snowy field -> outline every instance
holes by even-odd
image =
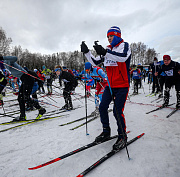
[[[74,107],[82,106],[80,108],[62,113],[63,117],[38,122],[0,133],[0,177],[76,177],[87,168],[111,150],[114,143],[115,139],[91,148],[59,161],[39,169],[35,170],[28,170],[29,167],[37,166],[67,153],[91,142],[102,132],[102,127],[99,118],[87,124],[87,128],[89,135],[86,135],[86,125],[75,130],[69,130],[85,120],[64,126],[59,125],[85,116],[85,103],[84,99],[76,99],[81,96],[78,94],[84,95],[84,88],[80,84],[76,89],[76,95],[72,96]],[[127,147],[131,160],[129,160],[125,149],[124,149],[106,161],[91,172],[86,175],[88,177],[180,177],[180,110],[167,119],[166,117],[172,110],[175,104],[170,107],[148,114],[145,113],[162,105],[162,101],[158,103],[155,102],[151,103],[157,96],[151,97],[147,96],[151,91],[148,84],[143,82],[143,89],[139,89],[140,94],[132,97],[127,100],[124,113],[126,119],[127,131],[131,131],[128,135],[128,141],[141,133],[145,133],[145,135]],[[46,108],[47,112],[61,108],[64,104],[64,100],[62,96],[58,96],[58,93],[63,93],[57,88],[53,87],[53,95],[49,97],[39,97],[40,101],[47,102],[40,104]],[[14,105],[17,101],[5,102],[8,100],[16,99],[18,97],[9,92],[4,98],[5,104],[4,103],[5,112],[7,112],[19,109],[18,105]],[[117,126],[112,112],[109,112],[112,134],[113,135],[117,134]],[[88,99],[88,114],[95,110],[95,106],[93,96]],[[176,93],[174,87],[171,91],[170,103],[176,103]],[[39,111],[35,110],[27,113],[27,119],[35,118]],[[0,123],[6,122],[12,120],[10,117],[0,116]],[[0,125],[0,130],[2,130],[16,125]],[[58,86],[57,80],[53,84]],[[3,110],[1,107],[0,113],[3,114]],[[130,88],[130,94],[134,91]],[[17,116],[20,114],[16,114],[12,116]],[[94,93],[94,89],[90,90]],[[112,103],[109,108],[112,108]]]

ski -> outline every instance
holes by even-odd
[[[86,119],[86,116],[83,117],[78,119],[75,119],[75,120],[62,124],[58,125],[60,126],[63,126],[71,124],[82,120]],[[96,114],[94,110],[92,113],[87,116],[87,118],[89,118],[95,116],[95,115]]]
[[[113,136],[106,140],[102,142],[98,143],[97,143],[94,141],[91,143],[83,146],[77,149],[70,152],[59,157],[47,162],[40,165],[33,167],[27,169],[32,170],[38,169],[51,164],[55,162],[59,161],[70,156],[85,150],[92,147],[103,143],[118,137],[118,135],[114,135],[116,136]],[[126,132],[129,133],[130,133],[130,131]]]
[[[83,126],[83,125],[87,125],[85,124],[91,122],[99,117],[99,115],[96,116],[83,123],[77,126],[75,126],[75,127],[70,129],[70,130],[74,130]]]
[[[147,114],[160,110],[164,108],[166,108],[166,106],[161,106],[157,108],[146,113]],[[167,106],[170,106],[174,104],[174,103],[170,104]]]
[[[6,129],[0,130],[0,133],[3,132],[13,129],[24,126],[25,125],[27,125],[35,123],[42,121],[47,120],[58,118],[66,115],[60,115],[58,116],[52,117],[48,117],[41,119],[32,119],[29,121],[27,122],[26,120],[26,123],[14,126]],[[19,122],[15,122],[17,123],[21,123],[24,121],[17,121]]]
[[[155,103],[158,103],[164,100],[163,99],[163,98],[159,100]]]
[[[173,115],[173,114],[179,110],[180,110],[180,108],[176,108],[165,117],[168,118]]]
[[[116,151],[114,150],[112,150],[96,162],[84,171],[77,176],[78,177],[83,177],[88,173],[90,172],[95,168],[101,164],[108,159],[114,155],[118,152],[125,148],[125,146]],[[129,145],[140,138],[145,134],[143,133],[139,135],[127,142],[127,146]]]
[[[63,124],[58,125],[60,126],[63,126],[71,124],[82,120],[86,119],[86,117],[84,117],[77,119],[73,121],[68,122]],[[87,118],[89,118],[93,116],[92,114],[91,114],[87,116]]]
[[[152,103],[156,101],[162,100],[162,98],[159,98],[159,97],[155,99],[150,102]]]
[[[17,98],[16,99],[10,100],[6,100],[3,102],[9,102],[14,101],[18,101]]]
[[[47,118],[50,116],[55,115],[53,114],[58,114],[70,111],[72,110],[61,110],[57,112],[56,111],[58,110],[54,110],[49,112],[48,112],[44,114],[42,119],[39,119],[40,120]],[[18,121],[12,121],[1,123],[0,124],[1,125],[5,125],[19,123],[27,122],[31,121],[38,120],[38,119],[28,119],[30,120]],[[73,110],[80,108],[81,107],[76,107],[78,108],[74,108]],[[15,118],[14,116],[13,118]]]
[[[87,125],[85,124],[91,122],[100,116],[99,114],[97,115],[85,122],[75,127],[70,129],[70,130],[74,130],[78,128],[84,126],[82,125]],[[111,109],[109,110],[107,111],[110,112],[113,110]]]
[[[152,96],[156,95],[154,94],[156,93],[151,93],[147,95],[144,97]]]
[[[129,95],[130,97],[135,96],[141,94],[139,93],[131,93],[133,94]]]

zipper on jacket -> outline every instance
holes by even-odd
[[[119,73],[122,77],[123,81],[124,79],[124,78],[120,70]]]

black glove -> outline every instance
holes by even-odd
[[[86,42],[82,42],[81,47],[81,52],[85,53],[85,54],[89,52],[89,50],[86,44],[84,43]]]
[[[106,48],[105,50],[101,45],[95,45],[93,46],[95,50],[98,55],[102,55],[105,56],[107,52]]]

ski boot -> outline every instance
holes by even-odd
[[[124,140],[122,137],[118,137],[117,141],[116,142],[113,146],[113,150],[115,150],[115,151],[120,149],[124,147],[127,141],[127,137],[126,136]]]
[[[111,131],[109,127],[107,128],[103,128],[103,132],[98,136],[95,138],[95,142],[98,143],[102,142],[106,140],[110,137]]]
[[[73,110],[73,107],[71,98],[69,99],[68,110]]]
[[[41,118],[42,116],[42,115],[46,113],[46,109],[41,107],[39,110],[39,113],[37,117],[36,118],[37,120]]]
[[[66,105],[62,106],[63,107],[59,110],[68,110],[68,104],[64,104]]]
[[[24,116],[20,114],[20,116],[12,120],[14,122],[22,121],[26,121],[26,115],[24,115]]]
[[[74,105],[70,104],[69,103],[67,111],[68,110],[73,110],[73,106]]]
[[[162,98],[163,98],[163,93],[161,92],[158,97],[159,99]]]
[[[162,106],[165,107],[167,107],[169,103],[169,93],[170,89],[168,87],[164,92],[164,102]]]

